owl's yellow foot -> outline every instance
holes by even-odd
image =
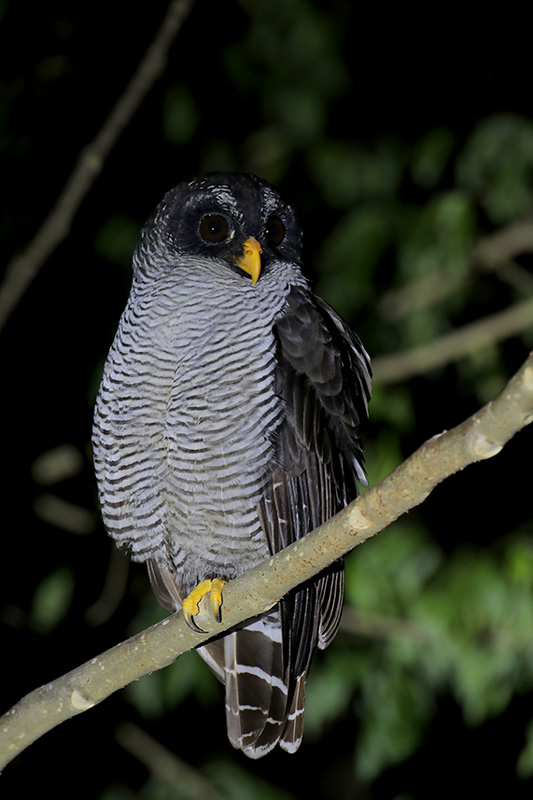
[[[183,603],[183,614],[186,621],[190,628],[200,633],[207,632],[198,623],[205,620],[221,622],[222,590],[225,581],[216,578],[212,580],[205,580],[199,583],[197,587],[186,597]]]

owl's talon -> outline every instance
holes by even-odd
[[[222,589],[225,581],[217,578],[211,580],[205,580],[199,583],[197,587],[185,598],[182,609],[185,620],[191,629],[201,633],[208,632],[199,625],[196,618],[216,621],[221,623]]]
[[[196,624],[193,613],[183,608],[183,615],[188,626],[194,631],[200,633],[205,633],[205,631]]]

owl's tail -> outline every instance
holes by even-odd
[[[291,681],[287,655],[284,651],[279,607],[242,629],[198,650],[213,669],[216,660],[220,667],[214,671],[221,676],[221,659],[223,659],[224,680],[226,689],[226,715],[228,736],[233,746],[242,750],[250,758],[260,758],[271,750],[279,743],[282,748],[290,752],[297,750],[302,740],[305,691],[305,674],[298,677],[296,682]]]

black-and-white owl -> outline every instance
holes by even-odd
[[[370,387],[370,361],[359,339],[328,304],[313,294],[301,270],[301,232],[293,212],[269,184],[251,175],[217,173],[179,185],[168,193],[144,226],[134,257],[132,289],[106,364],[95,412],[93,443],[100,500],[105,525],[118,544],[128,545],[134,559],[146,562],[157,598],[170,611],[178,610],[196,586],[207,579],[231,580],[321,524],[357,497],[357,481],[364,481],[360,426],[366,418]],[[337,632],[343,601],[343,565],[336,561],[327,571],[293,591],[273,610],[198,650],[226,688],[227,729],[231,743],[256,759],[277,745],[293,753],[302,740],[305,684],[314,647],[325,648]]]

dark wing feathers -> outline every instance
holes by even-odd
[[[292,289],[286,305],[274,328],[278,344],[278,369],[276,387],[284,401],[285,421],[276,441],[278,466],[266,487],[259,511],[271,552],[277,552],[329,519],[357,496],[357,480],[365,481],[359,425],[366,420],[371,378],[369,359],[359,339],[327,303],[300,289]],[[303,731],[303,707],[305,696],[305,679],[315,645],[325,649],[337,631],[342,609],[344,577],[342,562],[337,561],[319,576],[300,587],[282,601],[281,610],[285,663],[289,671],[288,720],[280,743],[287,751],[297,749]]]
[[[371,376],[368,357],[359,339],[327,303],[300,289],[292,289],[282,316],[276,323],[275,332],[278,342],[278,378],[276,385],[283,398],[286,418],[277,440],[280,467],[289,473],[291,483],[305,472],[297,494],[309,494],[314,515],[311,521],[315,527],[323,522],[357,496],[356,479],[364,481],[363,453],[360,437],[360,424],[366,420]],[[301,531],[288,532],[287,544],[303,535]]]

